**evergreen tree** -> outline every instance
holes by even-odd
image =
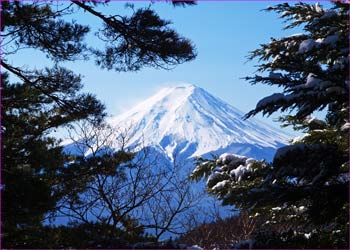
[[[1,22],[2,50],[1,65],[3,74],[1,75],[2,89],[2,182],[2,241],[5,247],[36,247],[33,240],[36,236],[38,246],[46,247],[38,243],[48,240],[43,232],[42,223],[47,213],[55,211],[57,203],[67,190],[57,188],[59,183],[66,180],[62,169],[67,158],[63,153],[58,141],[49,134],[57,128],[68,126],[73,122],[87,119],[95,123],[100,123],[105,115],[103,105],[91,94],[80,93],[82,87],[81,76],[62,66],[62,63],[69,61],[86,60],[92,55],[99,67],[121,71],[136,71],[146,66],[166,69],[195,58],[195,50],[190,41],[182,37],[169,27],[170,22],[163,20],[150,7],[133,10],[132,16],[107,15],[98,11],[99,5],[107,5],[107,3],[73,1],[68,3],[4,1],[1,4]],[[82,10],[87,14],[102,21],[103,26],[96,35],[105,43],[101,48],[96,48],[84,41],[91,28],[66,18]],[[20,62],[31,66],[20,66],[12,64],[11,55],[25,49],[43,53],[57,65],[51,68],[36,69],[28,62]],[[174,5],[194,4],[192,2],[187,3],[174,1]]]
[[[303,137],[294,139],[291,145],[279,149],[276,154],[272,163],[268,164],[234,155],[223,155],[216,161],[205,161],[197,166],[192,177],[196,179],[207,176],[207,187],[209,192],[214,194],[226,204],[231,204],[252,210],[252,215],[266,214],[270,217],[256,234],[256,247],[280,247],[284,248],[307,247],[333,247],[348,248],[348,191],[349,185],[348,162],[348,135],[349,125],[348,120],[349,106],[348,99],[349,93],[348,62],[349,50],[348,3],[334,2],[332,9],[325,9],[317,3],[313,5],[302,3],[292,5],[285,3],[267,8],[268,11],[276,11],[287,22],[286,29],[300,26],[304,29],[304,33],[276,39],[272,38],[270,43],[261,45],[261,47],[250,54],[250,59],[259,58],[258,75],[245,78],[253,84],[267,84],[281,87],[281,93],[275,93],[259,101],[255,109],[249,112],[246,119],[260,112],[265,115],[270,115],[278,110],[289,111],[289,115],[279,118],[285,126],[290,125],[305,132]],[[312,117],[314,111],[326,110],[325,120]]]
[[[41,75],[47,78],[40,83],[41,91],[26,82],[14,84],[9,84],[7,74],[2,75],[2,162],[2,198],[3,202],[2,209],[2,221],[5,245],[8,239],[12,239],[14,244],[20,241],[14,237],[17,231],[32,230],[41,225],[47,212],[53,211],[61,195],[52,189],[58,184],[59,170],[67,159],[62,153],[57,140],[47,135],[55,128],[67,125],[71,122],[82,119],[100,120],[104,116],[103,107],[92,95],[80,94],[78,92],[81,86],[79,77],[72,77],[72,73],[65,69],[54,68]],[[56,96],[61,95],[61,102],[57,103],[50,95]]]

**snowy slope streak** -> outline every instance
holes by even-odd
[[[255,158],[271,160],[277,149],[288,141],[289,137],[282,132],[254,119],[242,120],[244,113],[240,111],[198,87],[188,84],[183,84],[179,86],[164,88],[156,94],[125,113],[112,118],[108,121],[114,127],[125,128],[131,138],[127,146],[134,147],[140,144],[150,150],[141,151],[136,156],[143,160],[143,152],[148,153],[147,160],[152,164],[156,163],[160,168],[177,166],[173,180],[183,179],[187,180],[189,173],[193,171],[195,163],[192,159],[196,156],[211,157],[211,154],[233,153]],[[206,183],[203,181],[198,183],[191,183],[190,190],[192,196],[201,201],[187,212],[196,211],[197,221],[208,221],[211,217],[207,217],[214,206],[215,214],[219,213],[223,218],[232,214],[232,208],[218,206],[218,201],[203,193]],[[64,150],[69,153],[90,155],[90,151],[86,148],[81,148],[77,143],[65,144]],[[143,213],[136,211],[134,215],[142,214],[141,222],[144,218],[147,225],[149,219],[154,215],[149,215],[146,204],[141,209]],[[185,214],[179,214],[176,220],[188,219]],[[107,149],[117,150],[118,145],[111,144]],[[59,224],[66,223],[67,217],[63,217]],[[170,202],[177,202],[176,197]],[[151,229],[149,233],[155,233]]]
[[[180,156],[184,159],[204,155],[211,153],[219,153],[227,151],[231,153],[239,153],[253,157],[270,159],[277,148],[286,143],[289,138],[286,134],[263,123],[254,119],[242,120],[244,113],[210,94],[204,90],[196,86],[189,84],[183,84],[176,87],[168,87],[163,89],[153,96],[125,113],[117,117],[111,118],[110,123],[117,126],[132,126],[134,130],[134,134],[129,146],[143,143],[147,146],[152,146],[163,152],[172,160],[174,154]]]

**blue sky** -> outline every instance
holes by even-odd
[[[176,82],[186,82],[195,84],[244,111],[252,109],[260,98],[270,93],[272,89],[265,86],[251,86],[240,78],[255,73],[254,62],[246,62],[248,53],[258,47],[259,43],[268,42],[273,33],[280,37],[283,33],[281,31],[283,26],[275,14],[259,11],[270,4],[265,2],[199,2],[197,6],[182,8],[174,8],[169,4],[156,2],[153,7],[160,16],[173,22],[172,26],[181,34],[192,40],[197,49],[198,55],[194,61],[182,64],[169,71],[146,68],[136,73],[122,73],[103,71],[97,68],[91,62],[83,67],[80,65],[76,68],[85,75],[86,87],[89,91],[96,93],[107,105],[109,113],[115,115],[130,107],[137,102],[150,96],[163,86]],[[121,8],[123,4],[117,3],[110,3]]]
[[[272,36],[276,38],[296,33],[301,33],[301,29],[283,31],[283,23],[275,13],[260,10],[279,2],[257,1],[245,2],[229,1],[199,1],[197,5],[184,8],[180,7],[174,8],[171,4],[162,2],[155,2],[152,6],[162,18],[173,21],[171,27],[175,28],[180,34],[190,39],[196,46],[198,55],[195,60],[178,66],[171,71],[145,68],[138,72],[118,72],[102,70],[95,65],[93,61],[66,63],[64,65],[84,76],[83,81],[85,86],[84,90],[95,94],[105,104],[110,115],[117,115],[144,99],[149,97],[163,87],[178,82],[185,82],[195,84],[201,87],[239,109],[246,112],[254,108],[257,102],[265,96],[278,91],[275,87],[260,85],[252,86],[240,77],[250,76],[255,73],[257,62],[247,62],[246,56],[260,44],[268,42]],[[48,63],[44,56],[36,52],[34,57],[32,51],[24,51],[12,58],[15,65],[34,64],[41,67]],[[108,7],[102,7],[101,11],[108,13],[128,14],[132,11],[124,8],[125,2],[111,2]],[[88,24],[94,29],[101,24],[100,20],[88,14],[79,14],[73,17],[81,23]],[[271,117],[261,119],[278,128],[278,123],[271,122],[278,114]],[[93,44],[98,42],[93,36],[89,36],[86,42]],[[151,2],[135,2],[135,7],[146,6]]]

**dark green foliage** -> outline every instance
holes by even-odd
[[[47,180],[56,175],[56,170],[64,161],[64,157],[61,153],[61,148],[57,146],[57,140],[44,136],[53,129],[75,120],[86,118],[95,114],[101,116],[103,106],[96,101],[96,106],[92,108],[89,104],[81,110],[72,110],[62,107],[46,95],[54,95],[56,91],[62,95],[67,94],[61,99],[66,103],[75,103],[88,101],[92,97],[74,96],[80,87],[76,86],[72,87],[69,83],[75,84],[77,82],[65,81],[62,77],[62,83],[67,85],[50,85],[50,81],[46,86],[43,82],[42,87],[47,92],[44,94],[39,90],[28,84],[9,84],[7,80],[7,75],[2,74],[2,138],[3,146],[2,151],[3,155],[2,160],[3,183],[4,187],[3,199],[5,200],[3,208],[4,213],[3,220],[9,223],[13,226],[27,224],[25,220],[22,216],[16,216],[20,213],[25,213],[28,220],[37,220],[35,213],[39,215],[55,205],[52,192],[46,189],[54,184],[55,180]],[[6,211],[14,216],[10,218],[6,215]]]
[[[171,22],[162,20],[154,11],[148,8],[135,10],[131,17],[112,16],[108,17],[95,10],[87,4],[76,1],[72,1],[81,8],[98,17],[103,21],[104,25],[103,29],[99,33],[99,37],[106,42],[106,46],[104,50],[93,49],[93,52],[96,56],[96,61],[102,68],[113,69],[120,71],[136,71],[144,66],[148,66],[166,68],[194,59],[196,55],[193,46],[189,40],[181,37],[173,30],[168,27]]]
[[[78,224],[74,223],[68,226],[48,227],[49,226],[39,227],[29,232],[19,229],[14,230],[15,236],[10,240],[21,238],[21,234],[25,234],[25,241],[5,241],[4,244],[12,246],[15,248],[27,248],[31,249],[42,248],[89,248],[93,249],[102,248],[112,248],[114,249],[119,248],[126,249],[131,248],[137,242],[149,240],[145,238],[142,228],[139,228],[128,232],[121,230],[116,230],[111,225],[94,223],[84,224]]]
[[[197,181],[204,176],[206,179],[210,178],[207,182],[207,191],[221,199],[224,205],[234,204],[238,207],[243,208],[249,208],[255,205],[261,197],[260,192],[266,192],[266,188],[261,188],[261,184],[264,179],[264,177],[271,173],[272,167],[264,162],[255,161],[252,165],[252,172],[246,173],[240,181],[230,174],[232,170],[240,166],[243,163],[238,161],[234,164],[228,164],[228,162],[222,161],[219,164],[216,156],[213,160],[207,161],[209,160],[198,159],[203,163],[199,163],[195,170],[192,172],[191,179]],[[224,188],[218,189],[214,188],[216,184],[223,181],[228,181]],[[212,174],[217,176],[214,178],[210,177]],[[255,187],[255,192],[251,191]]]
[[[208,190],[222,200],[224,204],[233,204],[238,207],[248,209],[254,214],[266,216],[266,220],[254,236],[256,248],[293,248],[297,247],[314,248],[348,248],[348,203],[349,193],[348,138],[349,126],[348,119],[349,107],[348,98],[349,94],[348,61],[349,48],[348,41],[349,34],[348,15],[349,4],[335,1],[333,9],[325,10],[317,3],[313,5],[302,3],[291,5],[284,3],[267,9],[281,14],[287,24],[286,29],[303,24],[305,33],[277,39],[272,38],[270,43],[262,44],[260,48],[252,52],[249,59],[259,59],[258,71],[260,75],[245,78],[252,84],[264,84],[281,86],[281,93],[276,93],[261,100],[254,109],[247,114],[246,119],[258,113],[270,115],[277,111],[294,111],[294,114],[279,118],[285,127],[291,125],[297,130],[302,130],[305,134],[302,138],[294,139],[291,145],[279,149],[276,154],[272,163],[265,165],[259,162],[238,182],[229,172],[243,163],[232,164],[219,161],[209,161],[199,165],[193,173],[195,179],[215,173],[221,176],[207,183]],[[328,113],[323,121],[312,116],[317,110],[324,110]],[[219,189],[214,186],[221,181],[226,181],[224,188]]]
[[[348,4],[339,2],[336,2],[334,8],[326,11],[318,5],[310,5],[303,2],[292,7],[287,3],[277,5],[266,10],[270,11],[274,11],[281,14],[288,24],[285,29],[300,25],[304,25],[305,34],[290,36],[278,39],[271,39],[270,43],[261,45],[261,47],[250,54],[249,59],[257,58],[261,63],[258,67],[258,73],[267,72],[268,76],[260,75],[245,78],[253,84],[260,83],[279,86],[283,87],[282,97],[275,101],[268,102],[263,105],[259,105],[253,110],[246,115],[249,117],[260,112],[269,115],[278,110],[297,110],[296,118],[303,118],[316,110],[326,109],[327,105],[337,106],[340,110],[342,105],[348,104],[348,86],[346,82],[347,76],[348,62],[347,57],[349,52],[348,33],[349,35],[348,20]],[[311,39],[309,43],[315,42],[313,46],[300,50],[300,46],[302,42]],[[312,76],[319,80],[320,84],[306,84],[308,76]],[[332,38],[337,38],[335,42],[331,42]]]
[[[46,135],[55,128],[67,125],[73,121],[90,118],[94,120],[100,120],[103,116],[103,106],[91,95],[77,94],[81,87],[79,78],[74,77],[65,69],[54,68],[40,75],[34,85],[25,83],[21,84],[8,84],[6,73],[2,75],[2,156],[2,183],[3,187],[2,194],[2,223],[4,235],[4,242],[15,237],[16,231],[20,229],[22,233],[17,235],[23,236],[25,231],[32,231],[39,227],[45,218],[45,214],[55,210],[56,204],[62,195],[54,189],[60,178],[59,170],[67,159],[62,153],[57,140]],[[25,239],[15,239],[19,243]]]
[[[110,16],[102,13],[96,9],[100,3],[72,1],[72,4],[66,4],[58,10],[54,10],[50,4],[40,3],[29,4],[18,2],[10,3],[5,1],[2,5],[3,12],[2,17],[2,35],[5,39],[12,40],[11,45],[4,48],[4,54],[9,55],[16,52],[24,47],[39,49],[45,53],[49,58],[58,61],[73,60],[85,58],[90,54],[95,54],[97,64],[104,68],[120,71],[138,71],[144,66],[167,68],[194,59],[196,55],[194,47],[188,39],[182,37],[175,31],[168,26],[171,22],[162,20],[151,8],[134,10],[134,12],[130,17],[117,15]],[[103,22],[103,28],[96,34],[105,44],[105,48],[95,48],[86,44],[84,38],[91,28],[74,22],[70,23],[63,20],[62,17],[79,11],[73,5],[77,6]],[[185,5],[182,1],[174,4],[179,5]]]
[[[1,29],[3,33],[2,36],[6,38],[9,37],[17,39],[15,45],[19,48],[24,45],[28,47],[41,49],[47,56],[56,61],[65,60],[74,60],[87,48],[83,41],[84,37],[89,30],[89,27],[74,23],[70,23],[57,19],[58,18],[70,12],[69,8],[57,12],[48,5],[46,4],[23,4],[18,1],[13,3],[7,2],[2,2],[2,25]]]
[[[185,7],[187,5],[196,5],[196,1],[179,0],[173,0],[171,1],[174,7],[175,6],[181,6]]]
[[[112,40],[114,44],[108,44],[104,51],[96,50],[95,54],[97,57],[97,64],[104,68],[113,69],[120,71],[134,71],[138,70],[144,65],[148,66],[164,68],[191,60],[195,57],[191,43],[186,39],[180,37],[175,31],[168,28],[170,22],[162,20],[152,9],[139,9],[130,17],[125,17],[120,20],[112,19],[105,19],[105,24],[101,34],[105,40]],[[79,5],[86,9],[90,9],[83,4],[79,3]],[[121,36],[121,30],[123,33]]]
[[[1,129],[2,135],[2,238],[3,246],[8,248],[15,247],[33,248],[58,247],[60,243],[65,246],[98,247],[84,242],[65,245],[61,242],[50,241],[54,230],[41,225],[49,214],[53,215],[57,210],[58,202],[68,195],[76,195],[83,190],[88,181],[84,176],[83,170],[86,170],[87,163],[67,169],[65,164],[70,158],[64,155],[58,141],[49,134],[57,129],[71,126],[73,122],[87,120],[93,124],[100,124],[105,116],[104,105],[99,102],[94,95],[82,92],[81,76],[62,66],[64,62],[85,59],[92,55],[96,55],[96,60],[103,60],[100,66],[120,71],[138,70],[145,66],[160,67],[164,68],[191,60],[195,57],[194,48],[190,41],[182,37],[169,27],[169,22],[163,20],[150,9],[139,9],[130,17],[108,16],[95,10],[101,5],[108,4],[94,1],[56,3],[35,1],[34,2],[4,1],[1,6],[2,57],[1,55],[2,117]],[[69,19],[69,15],[73,15],[82,9],[89,15],[102,21],[104,26],[100,33],[105,44],[102,48],[94,48],[86,43],[85,39],[91,28]],[[56,65],[52,68],[44,67],[40,69],[28,62],[20,62],[21,67],[14,65],[11,56],[26,48],[36,53],[41,52]],[[108,175],[108,171],[113,172],[120,163],[129,160],[132,156],[118,154],[107,160],[110,164],[104,169],[93,169]],[[124,229],[137,228],[137,223],[127,216],[123,219]],[[66,235],[58,237],[67,237],[72,228],[61,228]],[[111,49],[119,52],[106,55],[103,52]],[[152,36],[157,36],[157,41],[152,41]],[[101,225],[105,229],[109,225]],[[114,168],[108,168],[114,163]],[[141,235],[138,230],[135,235]],[[114,227],[115,232],[119,230]]]

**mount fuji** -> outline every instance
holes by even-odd
[[[189,204],[189,209],[177,215],[174,224],[186,219],[187,214],[194,212],[197,221],[209,221],[214,218],[210,215],[211,211],[215,211],[215,217],[219,214],[222,218],[232,215],[232,208],[220,206],[219,201],[204,192],[205,188],[205,181],[189,184],[188,177],[194,168],[194,160],[197,156],[210,159],[214,155],[220,155],[224,153],[232,153],[254,158],[258,160],[263,159],[270,161],[278,148],[286,144],[291,136],[281,131],[255,119],[243,120],[244,113],[210,94],[201,88],[190,84],[182,84],[174,87],[167,87],[123,114],[108,119],[107,123],[119,131],[127,131],[127,145],[123,144],[124,148],[129,148],[137,152],[134,159],[137,164],[138,159],[147,166],[151,166],[159,170],[169,170],[172,182],[168,185],[179,180],[182,186],[189,185],[182,197],[187,197]],[[83,154],[87,156],[91,155],[91,149],[95,147],[95,140],[91,140],[89,147],[81,146],[79,140],[64,145],[64,152],[71,154]],[[138,219],[148,224],[149,218],[154,218],[147,208],[147,204],[143,204],[140,211],[136,209],[132,215],[136,216],[143,215]],[[119,149],[113,142],[118,140],[120,134],[116,133],[112,135],[108,132],[108,138],[112,140],[102,151],[113,152]],[[165,209],[170,205],[170,211],[179,204],[175,193],[170,196],[172,201],[167,200]],[[63,216],[61,220],[55,223],[62,224],[69,222],[69,218]],[[89,218],[93,220],[95,215],[91,213]],[[130,177],[135,174],[131,168]],[[82,139],[82,146],[87,142]],[[140,190],[145,187],[141,185]],[[137,150],[138,148],[147,150]]]
[[[207,92],[203,89],[191,84],[182,84],[177,86],[164,88],[154,95],[123,114],[110,118],[108,122],[113,125],[121,127],[132,126],[133,132],[128,146],[135,146],[141,143],[145,146],[151,147],[170,160],[175,157],[185,160],[200,156],[209,157],[213,154],[218,155],[225,152],[239,154],[260,159],[271,160],[276,150],[287,143],[291,136],[256,119],[252,118],[248,120],[243,120],[244,113]]]

